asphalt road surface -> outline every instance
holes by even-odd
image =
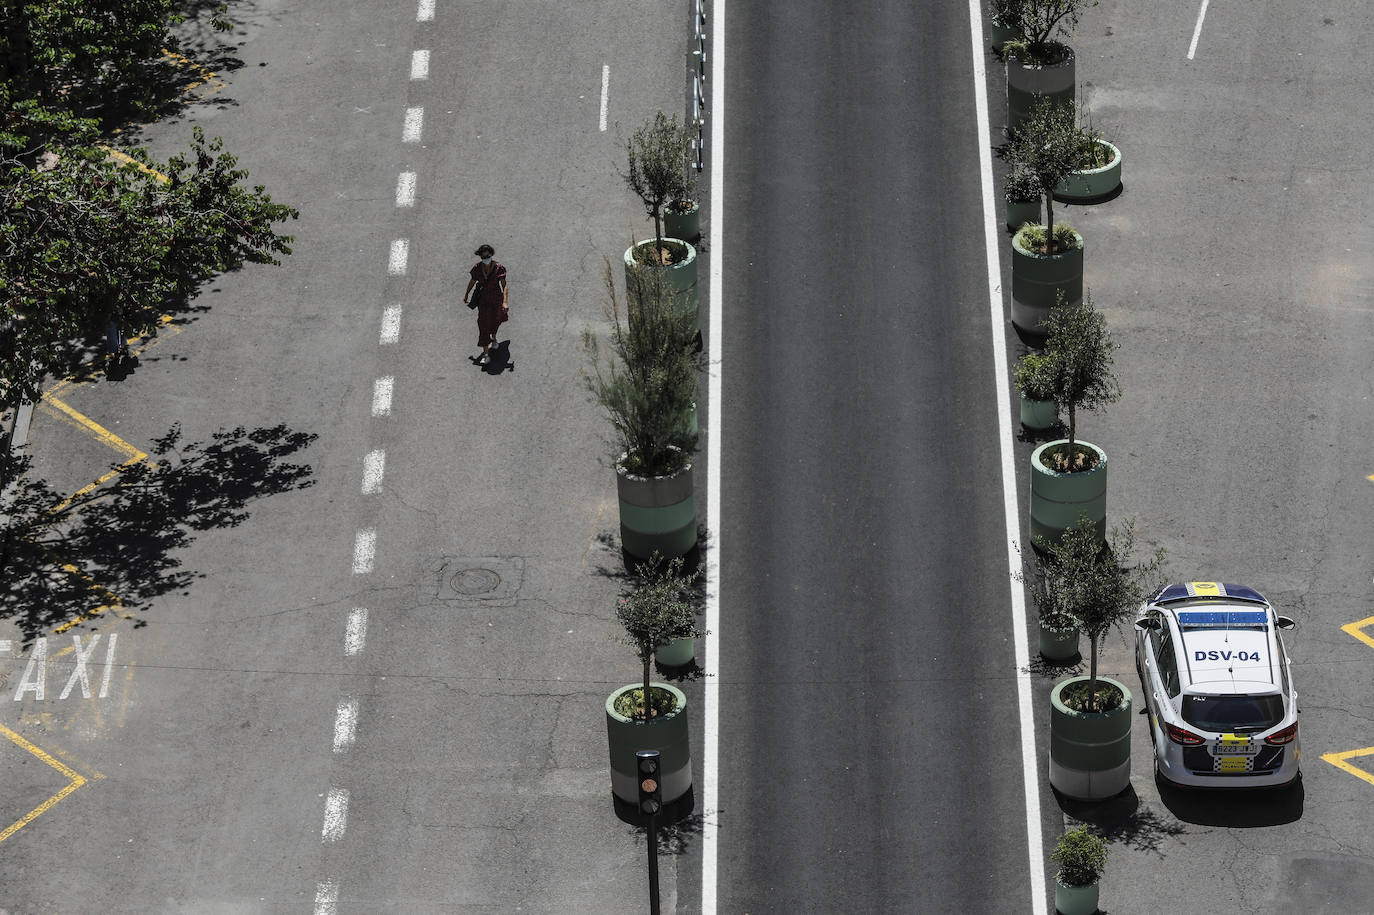
[[[11,598],[0,642],[0,910],[12,912],[645,912],[644,835],[611,814],[602,703],[639,672],[611,617],[620,582],[613,483],[600,418],[577,384],[582,328],[602,326],[600,269],[647,226],[621,179],[624,135],[658,110],[683,111],[689,5],[262,1],[235,5],[236,33],[208,44],[182,114],[140,131],[156,155],[176,153],[199,123],[281,200],[300,207],[296,252],[280,267],[251,267],[218,279],[148,341],[128,376],[59,380],[36,410],[28,450],[54,504],[99,481],[49,553],[5,570]],[[1168,548],[1172,576],[1255,586],[1300,623],[1288,641],[1302,700],[1303,784],[1285,793],[1180,793],[1154,783],[1143,719],[1136,725],[1131,791],[1099,806],[1061,802],[1044,781],[1047,693],[1064,671],[1033,664],[1039,792],[1024,796],[1001,482],[994,363],[967,4],[729,2],[724,232],[722,318],[720,441],[719,809],[697,811],[661,845],[665,912],[1030,912],[1030,816],[1050,844],[1065,826],[1088,821],[1109,838],[1103,912],[1374,912],[1374,723],[1374,544],[1368,123],[1374,120],[1363,59],[1374,17],[1362,4],[1211,3],[1105,4],[1086,12],[1075,40],[1081,96],[1126,158],[1124,193],[1095,207],[1056,207],[1087,238],[1086,281],[1116,336],[1124,399],[1079,426],[1112,457],[1109,516]],[[513,317],[496,367],[475,367],[473,316],[456,301],[478,243],[490,242],[511,272]],[[701,832],[717,827],[718,898],[701,899]],[[1127,640],[1110,637],[1102,669],[1135,686]],[[1002,114],[1000,69],[988,58],[993,138]],[[1026,442],[1016,442],[1018,515],[1024,519]]]

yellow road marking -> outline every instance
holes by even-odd
[[[107,610],[123,606],[122,601],[118,596],[101,586],[77,567],[69,563],[63,563],[61,569],[82,580],[87,584],[89,589],[100,593],[106,602],[85,613],[54,628],[54,634],[64,633],[78,625],[91,619]]]
[[[47,403],[71,417],[79,426],[83,427],[98,440],[134,460],[145,458],[146,454],[124,440],[77,411],[60,399],[48,395],[43,399]]]
[[[197,94],[201,98],[225,88],[227,84],[223,81],[218,79],[216,73],[209,70],[180,54],[164,49],[163,56],[181,65],[197,71],[202,78],[193,81],[182,87],[182,91],[187,92],[196,87],[213,81],[218,84],[208,92]]]
[[[1374,623],[1374,615],[1359,621],[1349,623],[1341,627],[1343,631],[1355,638],[1374,648],[1374,637],[1360,630],[1364,627]]]
[[[1340,752],[1326,753],[1321,756],[1322,760],[1367,782],[1374,786],[1374,774],[1355,766],[1347,760],[1374,754],[1374,747],[1365,748]]]
[[[124,164],[131,165],[148,174],[165,184],[170,182],[170,177],[119,150],[109,146],[101,145],[99,147],[108,153],[110,157]]]
[[[3,725],[0,725],[0,733],[22,748],[66,777],[71,781],[62,789],[6,828],[0,834],[1,843],[73,792],[87,783],[86,779],[75,771]]]

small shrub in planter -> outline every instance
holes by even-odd
[[[698,390],[698,359],[693,352],[696,336],[695,315],[684,306],[660,271],[633,270],[634,294],[627,295],[623,304],[616,291],[610,259],[605,260],[603,279],[607,293],[605,310],[610,326],[608,359],[591,328],[582,333],[587,362],[581,377],[593,399],[606,413],[613,427],[612,459],[627,472],[642,476],[668,476],[685,466],[697,446],[697,435],[691,431],[690,420]]]
[[[652,561],[640,569],[638,582],[629,597],[621,599],[616,610],[617,619],[625,631],[624,642],[634,648],[643,668],[643,688],[622,693],[616,702],[616,711],[627,717],[646,720],[672,711],[675,705],[671,694],[661,690],[651,690],[651,666],[655,652],[677,639],[698,637],[704,634],[696,625],[692,592],[693,576],[684,575],[682,558],[676,558],[670,562]],[[646,705],[644,696],[651,697]]]
[[[1081,302],[1061,303],[1051,309],[1046,320],[1047,336],[1039,379],[1054,392],[1053,399],[1067,413],[1067,445],[1046,453],[1049,468],[1061,472],[1087,469],[1080,464],[1092,458],[1092,453],[1076,448],[1076,417],[1079,410],[1093,411],[1114,402],[1122,395],[1113,370],[1113,353],[1119,347],[1111,338],[1103,316],[1096,310],[1090,295],[1085,295]]]
[[[1134,560],[1135,543],[1134,524],[1130,519],[1113,530],[1105,543],[1099,539],[1095,525],[1086,519],[1068,530],[1057,544],[1038,539],[1031,582],[1031,597],[1043,614],[1047,611],[1073,619],[1090,642],[1090,666],[1086,694],[1076,699],[1076,711],[1093,712],[1114,709],[1124,697],[1116,695],[1114,704],[1103,701],[1112,697],[1099,694],[1097,673],[1099,648],[1106,633],[1132,618],[1146,596],[1160,586],[1164,552],[1160,547],[1143,560]]]
[[[650,256],[659,258],[660,266],[676,263],[686,258],[686,246],[681,244],[665,247],[662,216],[664,207],[674,202],[691,200],[693,187],[687,166],[690,155],[691,134],[684,125],[679,124],[676,115],[669,116],[660,110],[652,120],[639,128],[627,142],[628,171],[623,176],[631,190],[639,197],[654,224],[656,249]]]
[[[1054,225],[1053,196],[1055,188],[1067,177],[1084,166],[1086,144],[1095,146],[1096,133],[1078,128],[1074,107],[1047,97],[1038,97],[1021,127],[1008,130],[1008,139],[996,152],[1008,163],[1013,174],[1020,171],[1029,173],[1039,185],[1039,195],[1044,198],[1046,219],[1043,239],[1055,242],[1042,252],[1048,254],[1062,249],[1056,246],[1062,240]]]
[[[1089,831],[1085,825],[1062,834],[1050,858],[1060,867],[1056,878],[1064,885],[1076,887],[1088,886],[1099,881],[1104,870],[1107,858],[1107,847],[1103,840]]]
[[[1014,57],[1033,66],[1047,66],[1059,63],[1067,52],[1067,47],[1056,38],[1071,39],[1083,11],[1097,5],[1097,0],[993,0],[994,17],[1002,24],[1019,34],[1022,38],[1007,41],[1003,46],[1003,56]]]

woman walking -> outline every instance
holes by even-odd
[[[490,360],[490,348],[496,345],[497,328],[508,319],[508,285],[505,266],[493,260],[494,250],[489,244],[483,244],[474,253],[480,261],[471,268],[469,282],[463,296],[464,303],[477,309],[480,354],[477,360],[478,365],[487,365]]]

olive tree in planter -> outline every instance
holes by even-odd
[[[1018,127],[1028,115],[1037,96],[1044,96],[1071,109],[1075,98],[1076,72],[1074,51],[1058,38],[1070,39],[1084,10],[1097,4],[1097,0],[1002,0],[995,15],[1000,23],[1018,33],[1020,37],[1006,40],[1002,46],[1002,54],[1007,63],[1008,126]]]
[[[1044,225],[1023,225],[1013,238],[1012,275],[1012,321],[1018,328],[1033,334],[1043,333],[1041,325],[1062,291],[1064,301],[1071,303],[1082,298],[1083,238],[1069,226],[1054,224],[1054,189],[1084,162],[1084,134],[1077,125],[1072,106],[1059,105],[1044,97],[1037,101],[1024,125],[1008,131],[1008,141],[998,148],[998,155],[1010,164],[1010,174],[1029,173],[1037,184],[1046,209]]]
[[[1020,394],[1020,422],[1027,431],[1040,432],[1054,428],[1058,421],[1053,372],[1051,360],[1045,354],[1032,352],[1024,355],[1018,362],[1012,382]]]
[[[1134,523],[1128,521],[1114,529],[1105,544],[1091,523],[1085,520],[1071,528],[1057,544],[1044,543],[1049,584],[1058,591],[1053,600],[1063,613],[1074,619],[1089,642],[1089,676],[1071,678],[1056,685],[1051,693],[1050,783],[1064,795],[1081,799],[1102,799],[1120,793],[1129,785],[1132,694],[1123,683],[1097,674],[1100,647],[1107,632],[1132,618],[1147,594],[1159,586],[1164,553],[1158,548],[1145,560],[1135,561]]]
[[[989,7],[990,16],[989,23],[989,38],[992,51],[998,56],[1002,55],[1004,46],[1007,41],[1023,38],[1015,19],[1017,12],[1012,0],[991,0]]]
[[[1107,861],[1107,846],[1103,840],[1089,831],[1085,825],[1063,833],[1050,857],[1059,867],[1056,877],[1055,907],[1059,915],[1093,915],[1099,908],[1099,882]]]
[[[639,197],[654,225],[654,240],[632,244],[625,254],[627,285],[635,265],[667,274],[672,290],[683,294],[686,306],[695,313],[698,305],[696,249],[684,239],[671,237],[664,230],[664,211],[669,205],[692,197],[693,187],[687,169],[692,134],[678,120],[659,111],[654,118],[639,128],[627,142],[628,171],[624,175],[627,185]]]
[[[698,360],[694,353],[695,331],[693,319],[661,273],[636,267],[629,273],[634,294],[618,297],[609,259],[602,274],[607,294],[605,310],[610,323],[607,352],[590,328],[582,333],[587,362],[581,376],[594,401],[604,410],[612,425],[612,454],[617,480],[622,548],[628,565],[633,567],[657,554],[669,560],[694,553],[697,545],[697,526],[691,458],[697,443],[693,413],[697,390]]]
[[[1067,438],[1044,443],[1032,452],[1030,474],[1029,523],[1033,541],[1057,542],[1067,529],[1086,517],[1102,537],[1106,529],[1107,455],[1098,445],[1078,440],[1076,421],[1079,412],[1095,410],[1116,401],[1122,393],[1113,369],[1113,353],[1119,346],[1112,340],[1103,316],[1096,310],[1090,296],[1077,303],[1059,303],[1049,314],[1041,382],[1053,393],[1054,400],[1067,419]]]
[[[641,571],[640,580],[629,596],[620,600],[615,613],[625,633],[624,642],[634,648],[644,670],[641,683],[624,685],[609,696],[605,704],[613,795],[617,801],[636,806],[638,798],[637,750],[653,749],[660,751],[662,799],[667,806],[685,796],[692,786],[686,696],[672,685],[651,682],[651,665],[654,657],[675,642],[692,639],[704,633],[696,626],[692,578],[683,574],[680,558],[667,562],[653,561]]]

